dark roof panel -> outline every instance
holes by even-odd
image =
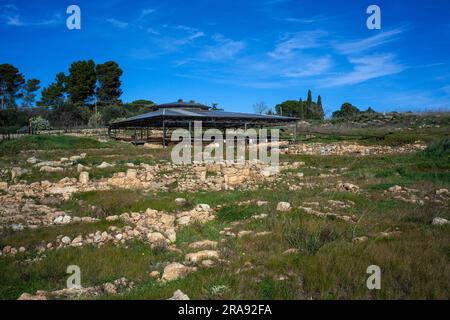
[[[209,122],[219,124],[223,121],[246,122],[273,123],[280,122],[292,122],[298,120],[296,118],[281,116],[230,112],[214,110],[202,110],[186,108],[161,108],[156,111],[147,113],[111,123],[110,127],[140,126],[144,123],[159,122],[163,120],[184,121],[201,120],[205,122]]]

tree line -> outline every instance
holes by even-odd
[[[92,60],[82,60],[71,63],[67,73],[58,71],[53,82],[46,87],[42,88],[40,100],[36,101],[36,93],[40,88],[40,81],[36,79],[26,80],[23,74],[14,66],[10,64],[0,64],[0,126],[3,132],[14,132],[33,123],[41,129],[46,127],[63,128],[86,126],[94,127],[106,124],[113,120],[124,118],[150,111],[154,103],[147,100],[137,100],[130,103],[122,103],[121,77],[123,72],[118,63],[113,61],[97,64]]]

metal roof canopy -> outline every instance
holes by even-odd
[[[113,122],[109,124],[109,129],[129,128],[160,127],[164,126],[168,128],[187,126],[193,121],[202,121],[202,127],[228,127],[260,125],[274,125],[291,122],[295,122],[298,118],[280,116],[264,115],[244,113],[228,112],[222,111],[188,108],[164,108],[164,105],[160,105],[158,110],[118,121]]]

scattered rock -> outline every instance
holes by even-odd
[[[168,265],[164,268],[163,274],[161,279],[164,281],[171,281],[183,278],[188,274],[196,270],[195,268],[185,266],[184,264],[174,262]]]
[[[189,244],[189,248],[192,249],[196,250],[203,249],[214,249],[216,248],[218,244],[216,241],[206,240],[201,240],[203,241],[199,241]]]
[[[196,263],[206,259],[217,259],[219,258],[219,254],[217,251],[213,250],[205,250],[197,252],[193,253],[190,253],[185,256],[185,260],[191,262]]]
[[[89,180],[89,172],[84,171],[80,173],[79,178],[79,182],[82,184],[88,184]]]
[[[184,198],[176,198],[175,200],[175,204],[178,206],[184,206],[187,202],[188,201]]]
[[[300,250],[296,248],[291,248],[286,250],[282,253],[285,254],[296,254],[300,252]]]
[[[77,172],[80,173],[84,171],[89,171],[91,168],[87,166],[81,165],[83,164],[78,164],[77,167]]]
[[[172,297],[167,300],[190,300],[190,298],[180,290],[179,289],[175,291]]]
[[[397,193],[402,191],[402,187],[398,185],[396,185],[391,187],[387,190],[390,192],[392,192]]]
[[[40,161],[34,156],[29,158],[26,160],[26,161],[31,164],[35,164]]]
[[[20,295],[20,297],[16,300],[47,300],[47,297],[43,294],[39,294],[33,295],[28,293],[24,293]]]
[[[64,236],[61,240],[62,243],[66,245],[70,244],[71,243],[71,239],[67,236]]]
[[[0,190],[5,191],[9,190],[8,189],[8,183],[6,182],[0,182]]]
[[[447,189],[443,189],[445,188],[436,190],[436,195],[440,195],[449,194],[449,190]]]
[[[56,218],[55,218],[53,222],[56,224],[67,224],[71,222],[72,221],[72,217],[67,215],[62,215],[64,216],[60,216]]]
[[[11,179],[14,180],[19,177],[28,172],[28,171],[29,170],[18,167],[13,167],[11,170]]]
[[[65,170],[61,167],[44,166],[43,165],[40,169],[40,172],[54,173],[58,172],[62,172]]]
[[[287,202],[279,202],[276,209],[277,211],[286,212],[291,210],[291,204]]]
[[[339,182],[337,185],[337,189],[340,191],[347,192],[358,193],[360,190],[360,188],[356,185],[349,183],[345,183]]]
[[[361,237],[356,237],[351,240],[355,243],[357,243],[364,242],[368,240],[368,237],[366,236],[359,236]]]
[[[450,222],[446,219],[439,217],[435,217],[432,222],[432,225],[445,225],[449,223]]]
[[[97,166],[97,168],[102,169],[111,167],[115,166],[106,162],[102,162],[101,164]]]

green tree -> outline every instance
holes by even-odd
[[[319,95],[318,97],[316,106],[318,119],[323,120],[324,118],[324,112],[322,104],[321,96]]]
[[[350,103],[347,102],[343,104],[342,105],[340,109],[340,110],[333,112],[332,117],[335,118],[350,118],[360,113],[360,110],[355,106],[354,106]]]
[[[365,111],[366,112],[364,113],[373,114],[377,112],[371,107],[370,107]]]
[[[99,103],[104,103],[108,104],[113,103],[120,101],[120,97],[123,91],[120,88],[121,84],[120,77],[122,76],[123,72],[117,63],[113,61],[109,61],[102,64],[98,64],[95,69],[98,83],[96,94],[97,94],[97,99]]]
[[[0,64],[0,86],[1,104],[2,108],[12,107],[16,106],[15,100],[22,97],[21,89],[25,81],[23,74],[19,72],[17,68],[10,64]]]
[[[40,80],[36,79],[29,79],[26,83],[24,87],[23,104],[23,106],[27,108],[31,108],[35,100],[36,96],[35,92],[40,89]]]
[[[275,108],[276,114],[284,116],[296,117],[300,117],[300,115],[302,108],[302,104],[300,101],[294,100],[287,100],[275,106]]]
[[[313,118],[314,114],[312,99],[312,95],[311,90],[308,90],[308,92],[306,104],[306,118],[310,119]]]
[[[38,103],[45,106],[49,106],[53,107],[61,105],[66,101],[64,97],[65,91],[66,78],[65,73],[61,72],[56,75],[55,82],[51,83],[47,88],[43,88],[41,95],[41,102]]]
[[[137,99],[139,100],[135,100],[130,104],[141,105],[154,105],[156,104],[152,101],[143,99]]]
[[[69,69],[69,75],[67,78],[66,89],[69,98],[72,103],[77,104],[83,104],[89,102],[92,98],[95,92],[96,81],[97,81],[96,75],[95,64],[93,60],[84,60],[72,63]]]

